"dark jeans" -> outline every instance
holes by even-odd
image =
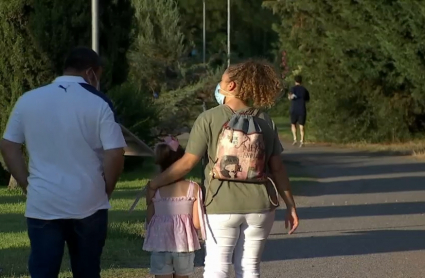
[[[72,272],[74,278],[100,278],[100,260],[104,244],[106,239],[108,220],[108,210],[100,210],[87,218],[81,219],[40,220],[27,217],[28,233],[31,245],[31,252],[29,260],[29,271],[32,278],[57,278],[60,271],[61,264],[64,251],[65,241],[68,247],[70,257]]]

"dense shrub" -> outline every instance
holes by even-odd
[[[425,67],[425,48],[423,43],[425,36],[422,27],[425,20],[424,7],[421,2],[400,0],[388,1],[362,1],[340,0],[319,1],[300,0],[296,1],[268,1],[268,5],[282,21],[274,27],[280,36],[279,51],[286,50],[288,54],[288,63],[292,69],[301,66],[301,73],[311,94],[308,122],[310,131],[320,140],[346,142],[357,141],[378,142],[407,140],[423,133],[425,120],[425,81],[423,74]]]
[[[17,99],[26,91],[51,82],[55,76],[61,74],[64,57],[69,50],[78,45],[91,45],[91,12],[90,1],[81,0],[71,1],[54,0],[46,1],[14,0],[1,0],[0,5],[0,134],[2,134],[11,111]],[[131,43],[130,38],[133,11],[129,0],[105,0],[100,2],[100,51],[105,60],[105,71],[102,80],[102,87],[105,91],[125,81],[127,77],[128,67],[126,60],[127,49]]]
[[[108,95],[113,102],[120,122],[141,139],[149,145],[153,144],[155,140],[152,131],[153,127],[158,126],[159,120],[159,109],[155,104],[152,97],[145,92],[138,90],[137,85],[127,82],[119,86],[115,87],[108,92]]]

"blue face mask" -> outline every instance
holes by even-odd
[[[215,96],[216,100],[219,105],[223,105],[224,103],[225,96],[224,95],[220,93],[220,84],[218,84],[215,91]]]

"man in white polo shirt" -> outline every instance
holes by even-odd
[[[29,239],[31,243],[31,252],[29,260],[29,270],[32,278],[57,278],[59,272],[66,242],[70,255],[73,276],[80,278],[93,278],[100,277],[100,259],[107,233],[109,198],[123,169],[125,141],[120,127],[116,120],[112,104],[108,98],[99,91],[99,82],[102,70],[99,56],[90,48],[76,48],[70,53],[65,62],[63,76],[57,78],[49,85],[27,92],[17,101],[0,144],[1,152],[8,168],[27,196],[26,213]],[[29,155],[29,167],[26,166],[22,151],[23,143]]]

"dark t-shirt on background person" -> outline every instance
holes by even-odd
[[[294,96],[291,101],[290,116],[290,120],[293,125],[298,123],[300,125],[304,126],[306,121],[306,102],[310,100],[310,98],[309,93],[307,89],[301,85],[297,85],[293,87],[292,87],[290,91]]]
[[[290,112],[295,114],[302,115],[306,114],[306,102],[310,101],[310,96],[308,90],[304,87],[301,85],[297,85],[293,87],[290,89],[291,93],[295,95],[296,97],[292,99],[291,104]]]

